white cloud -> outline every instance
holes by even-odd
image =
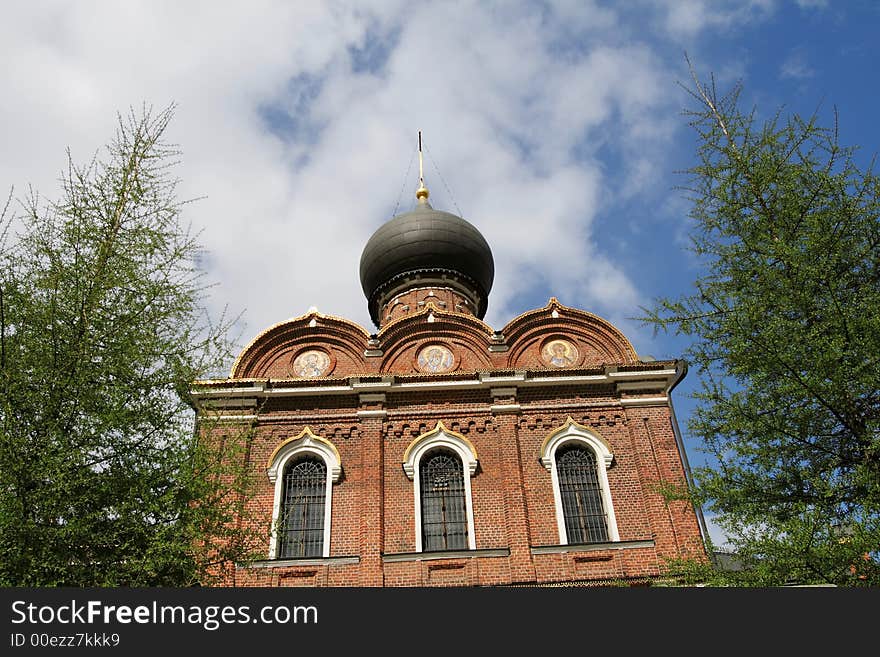
[[[672,36],[681,39],[689,39],[706,29],[728,29],[745,25],[754,20],[762,20],[776,9],[776,0],[681,0],[654,0],[650,4],[665,13],[665,27]]]
[[[182,196],[207,197],[188,207],[186,215],[203,233],[215,306],[245,311],[245,341],[267,326],[316,306],[323,312],[346,316],[372,330],[358,277],[359,255],[370,234],[395,211],[412,207],[416,172],[404,181],[420,128],[425,136],[427,182],[436,208],[459,212],[482,230],[495,254],[497,271],[486,320],[498,328],[522,310],[523,296],[530,286],[548,290],[565,302],[615,319],[632,314],[641,297],[633,278],[598,248],[593,221],[617,200],[637,194],[655,179],[677,118],[673,80],[655,36],[617,10],[582,2],[522,3],[294,3],[275,1],[236,3],[143,2],[13,3],[6,7],[0,33],[0,80],[6,100],[0,107],[3,153],[0,186],[35,184],[45,195],[55,196],[66,145],[81,163],[112,135],[115,112],[146,102],[159,106],[179,104],[169,135],[183,149]],[[670,28],[691,34],[720,21],[699,3],[666,5]]]
[[[782,63],[779,70],[779,77],[798,80],[802,80],[810,78],[814,76],[815,72],[809,64],[806,53],[801,49],[796,49],[789,53],[789,54]]]

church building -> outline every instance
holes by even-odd
[[[483,322],[495,272],[490,246],[474,225],[454,214],[434,209],[422,182],[415,209],[393,217],[373,234],[363,250],[359,276],[376,332],[348,320],[314,311],[264,329],[239,355],[228,378],[196,382],[193,391],[204,430],[219,435],[236,427],[251,431],[245,457],[257,479],[258,491],[246,504],[267,535],[263,559],[231,568],[225,582],[231,586],[552,586],[647,585],[662,577],[666,559],[704,554],[700,512],[687,501],[667,501],[661,492],[668,486],[688,484],[687,461],[672,407],[671,392],[686,373],[685,361],[642,358],[616,326],[589,312],[564,305],[555,298],[495,329]]]

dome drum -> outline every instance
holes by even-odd
[[[438,296],[434,302],[439,308],[475,315],[481,318],[485,315],[487,304],[487,295],[480,290],[475,282],[452,270],[435,269],[431,270],[410,271],[397,276],[377,289],[368,301],[369,311],[377,326],[388,318],[389,306],[397,303],[409,293],[416,292],[447,290],[461,298],[463,306],[448,307]],[[427,300],[437,296],[428,292]]]

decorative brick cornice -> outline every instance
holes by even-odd
[[[615,365],[593,370],[534,370],[456,373],[449,375],[389,375],[327,379],[281,380],[261,379],[243,380],[235,379],[198,381],[191,390],[191,396],[198,406],[205,410],[208,401],[213,408],[242,407],[242,399],[262,399],[308,397],[335,395],[361,395],[368,392],[403,393],[415,394],[429,392],[480,390],[492,391],[500,388],[520,390],[535,387],[547,387],[551,388],[575,386],[581,388],[613,385],[618,392],[635,393],[643,389],[656,392],[648,397],[628,396],[619,400],[622,405],[654,405],[666,402],[668,390],[677,382],[681,372],[674,362],[644,363],[642,368],[630,368],[621,372]]]

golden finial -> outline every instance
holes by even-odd
[[[421,131],[418,132],[419,154],[419,179],[420,185],[416,192],[416,198],[421,202],[427,202],[427,198],[429,197],[429,190],[424,186],[423,171],[423,161],[422,146]]]

